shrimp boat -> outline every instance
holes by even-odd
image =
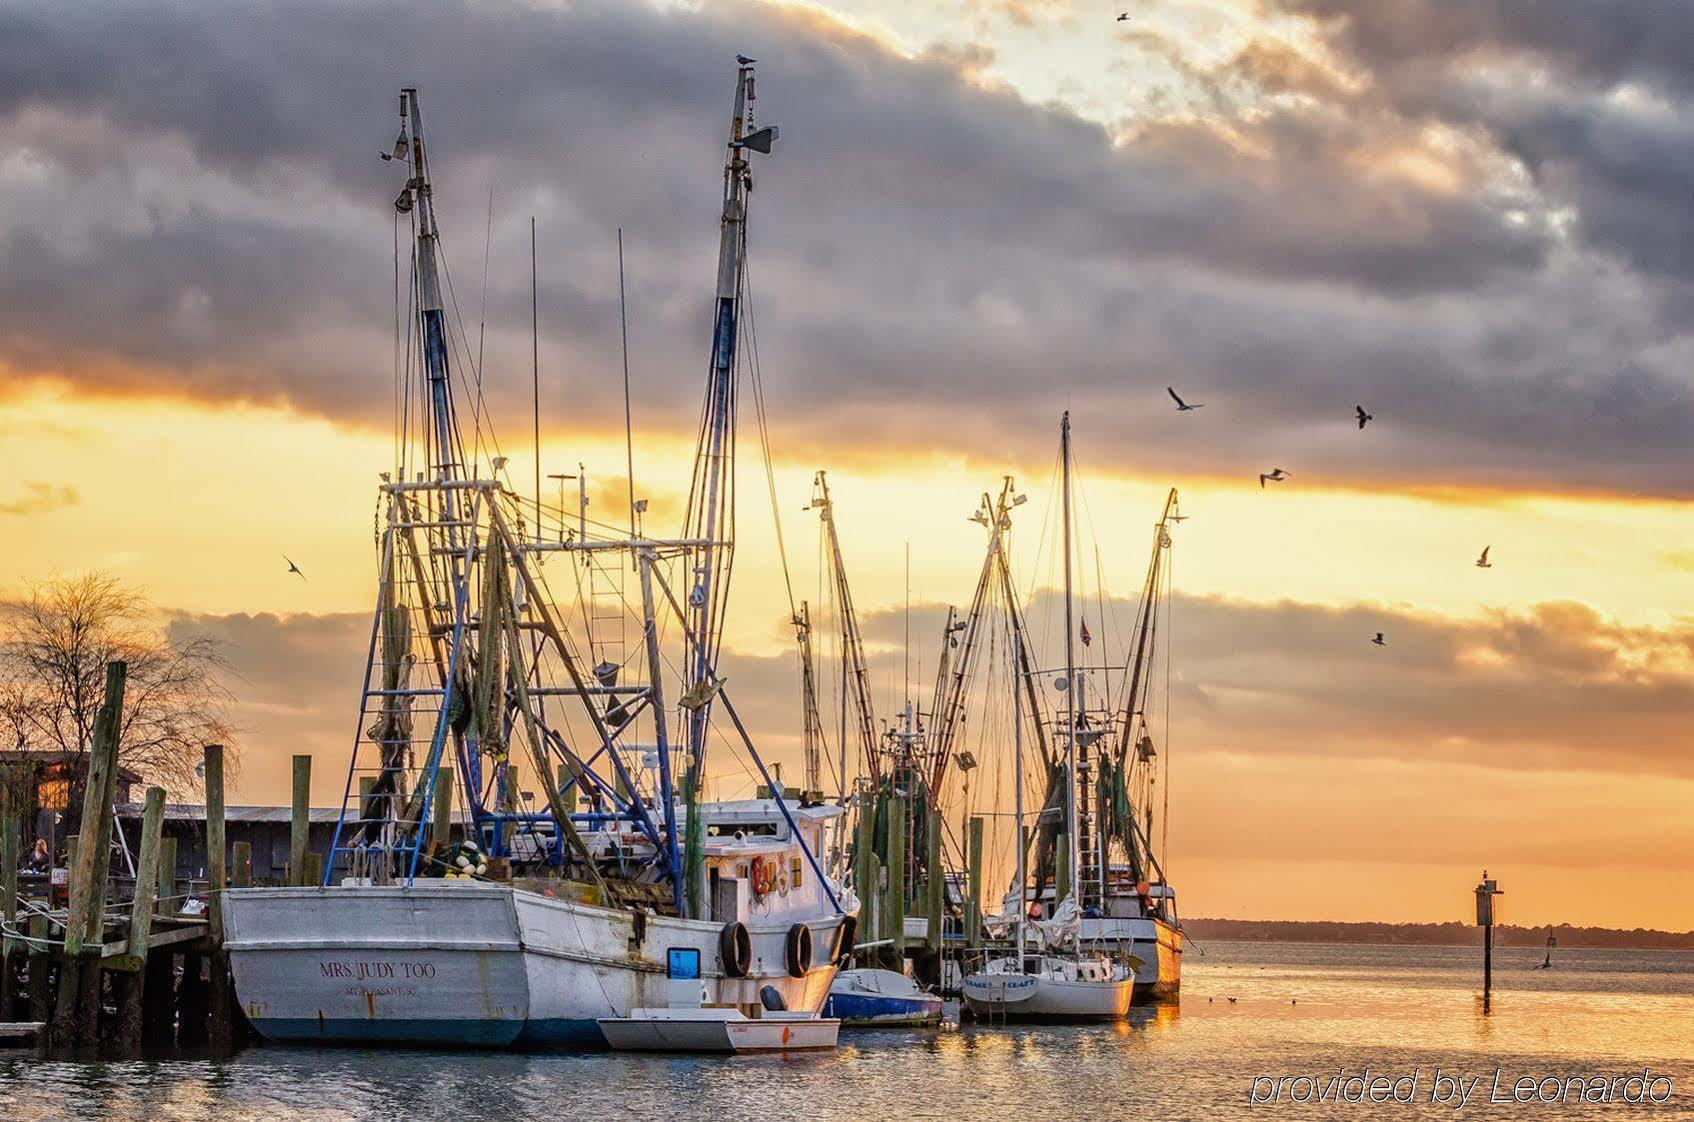
[[[1134,1002],[1174,994],[1180,983],[1181,931],[1176,919],[1175,900],[1150,842],[1156,752],[1146,724],[1160,596],[1169,582],[1162,558],[1170,546],[1169,528],[1180,519],[1173,489],[1156,528],[1153,559],[1144,587],[1120,698],[1110,697],[1112,666],[1079,666],[1075,641],[1093,642],[1085,621],[1079,629],[1073,573],[1072,445],[1069,413],[1061,423],[1064,666],[1052,683],[1063,699],[1050,733],[1043,732],[1041,693],[1033,685],[1043,675],[1030,660],[1015,599],[1009,604],[1013,645],[1013,718],[1017,839],[1024,838],[1023,712],[1026,699],[1035,713],[1039,752],[1046,772],[1046,794],[1032,846],[1018,841],[1015,880],[1003,910],[1001,927],[1011,927],[1012,951],[990,958],[961,982],[963,1001],[985,1019],[1119,1019]],[[989,504],[982,521],[992,529],[991,559],[1000,558],[1003,589],[1012,600],[1000,537],[1009,527],[1011,480],[997,504]],[[1033,878],[1027,866],[1031,847],[1038,867]],[[1090,684],[1105,680],[1091,703]]]
[[[681,971],[692,1003],[737,1011],[745,1020],[816,1018],[855,930],[857,898],[825,873],[817,857],[840,810],[786,791],[766,768],[716,669],[733,551],[734,435],[749,152],[769,153],[778,130],[753,127],[754,68],[743,62],[737,76],[725,171],[719,265],[705,406],[684,527],[675,539],[646,535],[631,481],[628,530],[590,523],[584,496],[573,514],[542,504],[538,446],[534,500],[516,495],[478,407],[470,439],[461,428],[450,355],[475,353],[450,333],[418,91],[404,89],[394,159],[410,169],[395,208],[413,223],[412,320],[395,470],[383,476],[376,604],[344,803],[320,881],[305,887],[228,889],[220,900],[237,995],[255,1029],[272,1040],[420,1045],[605,1047],[601,1022],[667,1008]],[[757,797],[724,803],[701,799],[709,739],[738,746],[763,782]],[[577,608],[549,591],[547,562],[573,582]],[[609,623],[603,604],[636,607]]]

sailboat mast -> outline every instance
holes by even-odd
[[[1019,977],[1024,973],[1024,928],[1028,907],[1026,900],[1027,868],[1023,800],[1022,724],[1022,695],[1014,682],[1013,696],[1014,710],[1014,779],[1017,862],[1017,886],[1018,912],[1016,924],[1016,935]],[[1014,678],[1021,674],[1022,652],[1022,635],[1014,628],[1013,636],[1014,656],[1012,671]]]
[[[1080,873],[1079,814],[1077,783],[1077,711],[1076,702],[1078,690],[1075,661],[1074,593],[1072,567],[1072,474],[1070,417],[1068,409],[1063,415],[1061,429],[1063,526],[1066,693],[1066,828],[1069,839],[1070,882],[1072,891],[1080,897]]]

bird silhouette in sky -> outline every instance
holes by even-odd
[[[303,582],[307,579],[304,573],[300,570],[296,564],[285,555],[284,559],[288,566],[287,572],[299,575]]]
[[[1260,473],[1259,478],[1261,489],[1264,489],[1267,482],[1271,481],[1280,482],[1292,476],[1283,469],[1277,467],[1268,473]]]
[[[1117,16],[1117,22],[1124,22],[1130,20],[1130,13],[1124,12]]]
[[[1374,416],[1366,411],[1362,405],[1356,405],[1356,412],[1358,428],[1362,430],[1366,427],[1367,423],[1374,420]]]
[[[1374,637],[1371,641],[1373,645],[1386,646],[1384,635],[1384,633],[1379,631],[1375,633]]]
[[[1486,546],[1474,564],[1476,567],[1485,569],[1493,567],[1489,559],[1490,546]]]
[[[1172,387],[1167,387],[1167,392],[1175,403],[1179,412],[1186,412],[1195,410],[1204,407],[1204,403],[1189,404],[1182,399]]]

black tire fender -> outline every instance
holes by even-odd
[[[732,920],[720,929],[719,950],[725,976],[739,978],[747,976],[751,966],[752,952],[750,936],[744,923]]]
[[[813,940],[810,927],[803,923],[797,923],[789,929],[785,941],[785,961],[789,975],[796,978],[803,978],[810,971],[813,961]]]

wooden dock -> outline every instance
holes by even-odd
[[[202,891],[175,878],[175,840],[161,838],[166,792],[156,785],[147,789],[138,862],[133,880],[111,876],[114,785],[125,682],[124,663],[108,664],[105,693],[89,754],[79,833],[68,840],[69,889],[67,906],[54,910],[48,901],[24,900],[18,893],[19,815],[10,807],[0,806],[0,1045],[34,1044],[40,1054],[51,1057],[120,1056],[168,1053],[185,1047],[226,1053],[245,1041],[250,1031],[235,998],[222,938],[218,896],[228,883],[224,844],[223,747],[209,744],[203,751],[207,808],[208,878]]]

